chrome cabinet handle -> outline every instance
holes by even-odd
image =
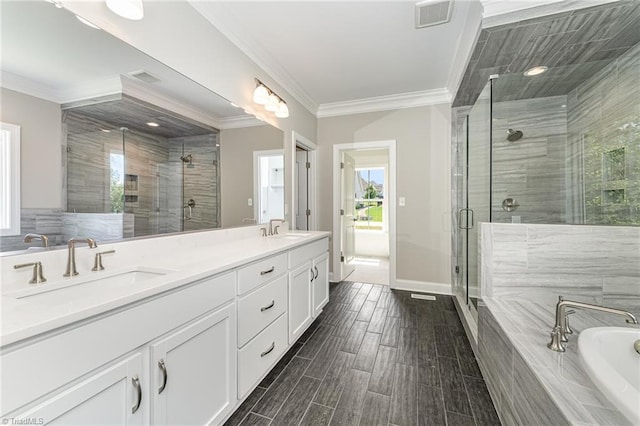
[[[263,357],[267,355],[273,351],[275,347],[275,342],[272,342],[270,348],[265,351],[261,353],[261,357]]]
[[[275,270],[275,266],[273,266],[269,269],[264,271],[262,271],[260,273],[261,276],[271,273]]]
[[[158,361],[158,366],[160,369],[163,375],[163,380],[162,384],[159,388],[158,390],[158,394],[161,394],[164,390],[166,386],[167,382],[168,376],[165,363],[163,359],[162,359]]]
[[[136,413],[138,410],[141,404],[142,400],[142,388],[141,388],[139,379],[137,375],[132,376],[132,383],[136,389],[137,395],[137,400],[136,404],[132,407],[132,414]]]
[[[311,276],[311,280],[309,281],[313,282],[315,278],[314,276],[314,272],[312,267],[310,270]]]
[[[319,272],[317,268],[317,265],[315,268],[314,266],[315,272],[314,280],[318,278]]]
[[[261,312],[268,310],[274,307],[275,303],[275,300],[272,300],[271,304],[267,306],[261,307]]]

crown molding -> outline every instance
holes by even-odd
[[[318,109],[317,117],[322,118],[354,114],[401,109],[447,103],[451,103],[451,96],[449,91],[445,88],[412,92],[348,101],[321,104]]]
[[[47,86],[13,73],[3,71],[0,78],[2,87],[42,99],[59,104],[69,104],[96,98],[96,99],[121,93],[122,88],[119,76],[99,81],[66,88],[58,89]]]
[[[240,33],[233,30],[231,26],[225,21],[230,19],[227,13],[223,16],[217,14],[207,13],[206,8],[207,2],[201,2],[189,0],[190,5],[208,21],[213,25],[237,47],[265,72],[267,76],[285,90],[306,109],[315,116],[318,110],[318,105],[313,99],[293,77],[287,70],[268,54],[260,44],[245,34],[240,35]],[[256,76],[268,83],[269,78]]]
[[[220,120],[220,125],[218,128],[222,130],[239,128],[254,127],[266,125],[269,124],[254,117],[250,116],[246,116],[242,116],[228,117]]]

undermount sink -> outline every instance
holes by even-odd
[[[579,334],[578,346],[582,364],[590,378],[597,387],[622,414],[633,424],[640,425],[640,355],[634,348],[634,342],[640,340],[640,329],[625,327],[597,327],[584,330]]]
[[[311,235],[310,233],[289,233],[284,236],[287,239],[297,239],[305,237]]]
[[[53,283],[46,283],[34,289],[25,290],[8,295],[19,300],[48,304],[56,304],[88,297],[95,297],[107,293],[120,294],[136,290],[142,283],[146,283],[150,280],[166,275],[174,270],[143,267],[138,266],[107,273],[91,273],[84,277],[80,276],[66,279]]]

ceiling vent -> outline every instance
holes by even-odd
[[[131,77],[147,83],[156,83],[160,81],[160,79],[149,73],[143,70],[138,70],[140,71],[135,71],[127,74]]]
[[[422,1],[416,4],[416,28],[423,28],[446,23],[450,21],[453,9],[453,0],[439,1],[441,0],[425,0],[427,1]]]

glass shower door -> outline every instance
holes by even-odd
[[[479,235],[479,222],[490,222],[491,188],[490,182],[491,170],[491,81],[486,86],[469,114],[467,124],[467,137],[464,149],[463,192],[463,200],[462,207],[458,213],[458,225],[462,232],[462,236],[463,292],[466,304],[473,318],[477,321],[477,307],[480,290],[478,257],[480,240]]]

